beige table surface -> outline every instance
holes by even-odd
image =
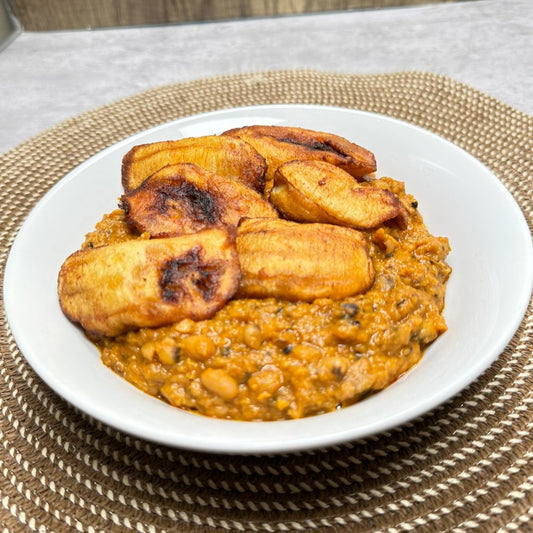
[[[82,31],[39,33],[23,32],[0,52],[0,154],[61,121],[79,113],[153,87],[218,75],[278,69],[308,68],[343,73],[375,73],[414,70],[429,71],[446,75],[468,84],[522,111],[533,114],[533,2],[529,0],[478,0],[420,6],[208,23]]]

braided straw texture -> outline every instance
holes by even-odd
[[[2,307],[0,314],[0,523],[6,531],[66,531],[211,532],[218,531],[403,532],[532,531],[533,478],[531,440],[533,373],[533,317],[531,304],[521,326],[503,354],[477,381],[447,403],[404,426],[367,439],[302,453],[271,456],[236,456],[214,455],[156,446],[113,430],[72,408],[41,381],[26,362],[11,336]],[[0,156],[0,276],[17,229],[40,197],[72,168],[109,145],[159,123],[200,112],[246,105],[278,103],[311,103],[356,108],[390,115],[426,128],[456,143],[491,168],[518,201],[531,227],[533,219],[533,118],[452,79],[428,73],[413,72],[373,75],[348,75],[311,71],[274,71],[202,80],[156,88],[72,118]]]

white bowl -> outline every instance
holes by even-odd
[[[51,388],[82,411],[122,431],[162,444],[219,453],[272,453],[308,449],[363,437],[397,426],[441,404],[477,378],[504,349],[519,326],[525,312],[533,284],[533,254],[529,229],[519,208],[506,188],[485,166],[457,146],[425,130],[386,116],[346,109],[301,105],[272,105],[223,110],[182,119],[153,128],[108,148],[69,173],[41,199],[21,228],[10,252],[5,272],[4,295],[6,313],[14,338],[30,365]],[[293,421],[267,422],[241,422],[211,419],[174,408],[137,390],[102,364],[98,350],[61,313],[56,292],[57,273],[64,259],[77,248],[102,215],[114,209],[121,194],[120,173],[121,157],[135,144],[218,133],[234,127],[256,124],[275,124],[301,127],[336,133],[375,152],[379,176],[387,175],[405,182],[407,190],[418,199],[420,212],[432,234],[449,237],[452,250],[448,260],[453,269],[447,291],[445,315],[449,330],[430,347],[419,364],[389,388],[353,406],[332,413]]]

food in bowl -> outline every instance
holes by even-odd
[[[424,224],[416,199],[405,191],[404,183],[388,177],[375,178],[376,164],[373,153],[333,134],[279,126],[247,126],[219,135],[136,146],[123,157],[122,180],[125,191],[116,210],[103,216],[78,250],[65,260],[58,277],[58,296],[66,317],[81,325],[99,350],[104,364],[143,391],[177,407],[215,418],[266,421],[307,417],[346,407],[390,385],[419,361],[426,347],[448,329],[443,315],[446,286],[451,270],[445,260],[450,250],[447,238],[432,236]]]

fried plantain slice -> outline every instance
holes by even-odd
[[[239,225],[237,239],[237,250],[242,276],[237,296],[259,298],[273,297],[294,301],[312,301],[318,298],[340,299],[352,295],[365,292],[373,285],[374,271],[365,239],[361,233],[349,228],[320,223],[304,224],[278,219],[243,219]]]
[[[275,172],[282,163],[293,160],[318,160],[325,161],[340,167],[354,177],[359,178],[376,171],[376,162],[373,153],[364,148],[353,143],[342,137],[333,134],[293,127],[255,125],[238,128],[226,131],[222,135],[240,138],[252,145],[265,159],[268,166],[266,174],[265,191],[269,192]]]
[[[69,319],[80,324],[88,332],[99,335],[115,336],[130,330],[142,327],[158,327],[187,318],[198,320],[210,317],[232,297],[238,286],[240,273],[235,244],[235,230],[211,229],[196,234],[167,239],[133,240],[78,251],[68,257],[61,267],[58,278],[58,292],[61,308]]]
[[[361,185],[351,175],[339,168],[324,161],[293,161],[281,165],[275,173],[273,186],[269,198],[283,216],[289,219],[302,222],[322,222],[362,229],[371,229],[399,216],[405,209],[399,199],[390,191],[371,186],[371,183]],[[400,224],[404,222],[403,218],[399,218]]]
[[[213,174],[193,164],[183,163],[164,167],[145,180],[138,188],[122,196],[119,205],[124,210],[126,222],[139,233],[147,232],[153,237],[165,237],[197,232],[202,229],[224,225],[236,226],[242,217],[278,217],[276,209],[254,190],[234,180]]]
[[[266,163],[263,157],[249,144],[237,138],[211,135],[145,144],[134,146],[122,159],[122,184],[125,192],[129,192],[137,187],[149,176],[166,165],[180,163],[193,163],[211,172],[239,181],[261,193],[264,188],[264,177],[266,170]]]

